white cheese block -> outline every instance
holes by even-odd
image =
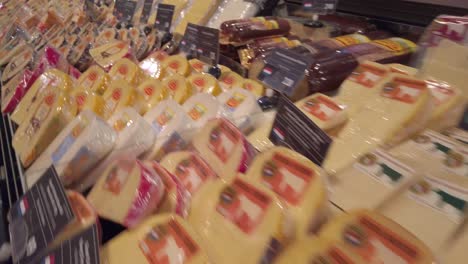
[[[136,228],[122,233],[104,245],[101,251],[101,258],[104,264],[138,263],[164,263],[205,264],[210,263],[202,243],[199,237],[187,223],[181,217],[174,215],[164,214],[149,218]]]
[[[295,237],[300,238],[305,237],[316,231],[319,225],[325,220],[327,213],[327,193],[321,169],[307,158],[289,149],[282,147],[275,147],[256,156],[249,169],[246,174],[246,178],[257,181],[270,189],[281,199],[288,205],[288,213],[292,215],[295,223]]]
[[[255,130],[250,133],[247,138],[250,143],[256,149],[260,152],[262,152],[270,148],[274,147],[274,145],[269,138],[276,115],[276,111],[271,111],[256,115],[260,121]]]
[[[206,24],[217,8],[220,0],[193,0],[184,17],[176,23],[177,26],[175,27],[174,32],[183,35],[185,31],[188,24],[190,23],[200,25]]]
[[[409,232],[396,223],[378,213],[367,210],[357,210],[336,217],[329,222],[321,229],[320,238],[335,242],[343,243],[345,247],[362,257],[365,263],[404,264],[410,263],[417,264],[425,264],[436,263],[433,255],[430,249],[422,242]]]
[[[439,179],[424,178],[390,201],[381,208],[380,212],[409,230],[428,245],[434,252],[438,251],[449,238],[454,235],[458,228],[466,220],[466,215],[468,196],[468,188],[456,187]]]
[[[215,263],[243,263],[247,264],[260,263],[266,254],[266,260],[277,254],[280,248],[286,244],[291,235],[287,233],[288,227],[287,216],[282,203],[275,194],[259,183],[255,183],[242,179],[237,178],[227,184],[219,180],[206,185],[192,198],[192,208],[188,218],[189,222],[202,237],[202,244],[211,249],[210,258]]]
[[[73,188],[78,190],[83,191],[92,186],[109,166],[113,161],[121,158],[134,159],[138,157],[151,148],[154,144],[156,135],[150,124],[145,121],[133,108],[125,108],[113,115],[107,122],[117,132],[118,136],[113,150],[93,171],[76,186]]]
[[[162,200],[164,193],[164,186],[162,181],[158,174],[149,166],[138,160],[117,159],[109,165],[100,177],[98,181],[89,194],[87,198],[96,210],[98,214],[102,217],[131,228],[137,225],[156,210]]]
[[[238,172],[245,172],[256,152],[244,137],[242,133],[230,122],[224,118],[220,118],[208,122],[194,137],[192,143],[196,150],[199,152],[203,159],[207,161],[216,173],[218,175],[225,180],[230,180],[234,178]]]
[[[186,101],[182,106],[184,110],[194,122],[194,127],[200,127],[204,126],[207,121],[217,117],[217,116],[221,109],[221,105],[215,97],[210,94],[204,93],[200,93],[193,96]]]
[[[92,112],[88,110],[80,114],[62,130],[41,156],[38,159],[25,173],[26,181],[28,186],[32,187],[37,180],[42,176],[52,164],[55,168],[64,185],[69,186],[80,181],[81,178],[112,150],[117,137],[116,132],[104,121],[98,117]]]
[[[240,88],[234,88],[221,94],[217,97],[222,106],[222,111],[220,115],[226,118],[233,122],[239,128],[244,131],[248,130],[252,125],[252,116],[261,113],[261,109],[257,102],[255,95],[248,91],[244,89]]]

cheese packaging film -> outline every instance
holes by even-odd
[[[342,170],[352,164],[354,160],[380,146],[392,146],[417,133],[422,130],[429,120],[432,107],[431,97],[425,82],[415,79],[411,77],[398,74],[392,74],[393,76],[389,81],[379,87],[379,96],[367,102],[365,107],[360,110],[356,115],[351,118],[334,140],[330,147],[323,165],[324,169],[331,174],[339,173]]]
[[[70,186],[78,182],[101,160],[112,150],[117,137],[116,132],[104,121],[92,112],[88,110],[80,114],[62,130],[42,154],[25,173],[27,185],[30,187],[38,180],[51,165],[54,165],[56,171],[64,186]]]
[[[24,167],[29,167],[42,153],[67,124],[74,118],[77,112],[76,104],[67,98],[67,95],[59,91],[49,91],[40,101],[36,102],[36,106],[28,114],[27,121],[23,122],[16,131],[12,143],[13,147],[18,154]]]
[[[417,173],[414,169],[399,161],[380,148],[370,153],[364,155],[350,167],[337,174],[334,180],[332,186],[331,196],[330,200],[336,205],[346,211],[360,208],[375,209],[396,194],[407,187],[417,179]]]
[[[341,243],[335,243],[323,240],[319,238],[309,238],[297,241],[290,245],[286,249],[275,262],[278,264],[287,264],[291,263],[300,264],[320,263],[335,264],[365,264],[364,260],[358,255],[351,250],[347,248]]]
[[[221,105],[219,101],[215,97],[210,94],[200,93],[193,96],[186,101],[182,106],[184,110],[188,115],[194,122],[195,127],[199,128],[206,124],[207,121],[217,117],[217,116],[221,109]]]
[[[110,78],[106,72],[100,67],[96,65],[93,65],[86,70],[80,77],[78,80],[77,85],[82,88],[98,94],[103,95],[107,88],[108,83]]]
[[[222,92],[220,88],[217,80],[212,76],[208,74],[196,73],[189,76],[188,81],[193,88],[198,92],[208,93],[213,95],[216,96],[220,94]]]
[[[227,118],[243,131],[248,130],[255,115],[261,113],[261,109],[257,102],[256,96],[250,92],[244,89],[240,88],[234,88],[221,94],[217,97],[222,107],[221,116]]]
[[[135,90],[130,84],[123,80],[115,80],[111,82],[108,88],[104,94],[103,97],[106,103],[104,107],[103,116],[105,119],[109,119],[113,114],[125,108],[133,105],[135,100],[136,94]]]
[[[101,217],[114,221],[130,228],[134,227],[155,211],[162,199],[164,194],[164,185],[159,175],[150,167],[138,160],[125,160],[118,159],[111,163],[106,169],[100,177],[98,181],[89,194],[87,198]]]
[[[120,80],[118,79],[124,80],[130,84],[135,85],[139,84],[141,76],[141,70],[138,65],[137,65],[132,61],[126,58],[124,58],[119,60],[114,64],[109,72],[110,77],[114,80]]]
[[[232,89],[235,88],[242,88],[244,80],[240,75],[234,72],[223,72],[219,78],[219,83],[223,91],[227,91]]]
[[[295,238],[303,238],[314,232],[325,219],[327,214],[327,193],[323,175],[320,168],[303,156],[289,149],[282,147],[275,147],[257,155],[246,174],[246,178],[259,182],[271,190],[282,200],[287,204],[287,212],[294,218],[295,232]]]
[[[104,117],[105,102],[103,98],[99,95],[93,92],[88,91],[79,89],[75,89],[71,94],[71,99],[75,101],[77,105],[78,109],[78,113],[79,113],[85,110],[89,110],[93,112],[97,115],[101,117]]]
[[[135,159],[151,148],[154,144],[156,135],[150,124],[148,123],[132,108],[127,107],[113,115],[107,122],[117,133],[117,139],[114,147],[111,153],[107,155],[103,161],[95,168],[77,185],[72,188],[83,191],[92,186],[114,160],[125,158],[131,159]]]
[[[409,230],[420,239],[426,243],[434,252],[440,250],[444,243],[454,235],[460,225],[466,220],[466,215],[468,196],[468,189],[464,187],[453,186],[453,184],[439,179],[426,177],[408,188],[399,195],[382,206],[379,211],[384,215],[390,218]],[[462,179],[466,182],[468,180]]]
[[[192,143],[195,148],[200,154],[203,159],[211,166],[218,176],[225,180],[231,180],[236,176],[238,172],[245,173],[248,167],[256,153],[253,147],[248,142],[240,131],[230,122],[224,118],[220,118],[209,121],[194,137]]]
[[[180,55],[172,55],[163,61],[163,67],[171,74],[178,74],[183,76],[187,76],[189,73],[190,68],[187,60],[184,56]]]
[[[269,111],[259,114],[258,118],[260,121],[256,128],[247,136],[249,142],[254,148],[260,152],[266,151],[270,148],[274,147],[274,145],[269,138],[276,115],[276,111]]]
[[[47,92],[54,89],[66,92],[70,91],[73,87],[73,83],[71,78],[66,74],[56,69],[52,69],[47,71],[38,78],[24,96],[20,102],[11,116],[11,119],[17,124],[23,123],[31,111],[34,111],[34,107],[37,101],[40,101]]]
[[[282,203],[273,193],[261,184],[246,180],[237,178],[227,183],[219,180],[205,185],[192,199],[192,206],[188,221],[197,233],[201,235],[203,247],[212,249],[209,253],[210,259],[215,263],[260,263],[262,260],[269,264],[280,252],[281,248],[287,244],[291,236],[288,219]]]
[[[196,264],[203,264],[210,263],[200,238],[198,236],[193,229],[187,222],[178,216],[169,214],[162,214],[164,215],[153,216],[149,218],[136,228],[122,233],[104,245],[101,251],[102,259],[104,264],[137,263],[173,263]]]
[[[170,98],[171,98],[180,104],[184,103],[192,94],[193,92],[192,88],[184,77],[178,74],[174,74],[174,75],[164,78],[162,82],[164,89],[167,89]]]
[[[137,100],[135,103],[135,108],[138,109],[140,114],[145,114],[149,110],[156,106],[159,102],[165,99],[168,95],[168,91],[163,86],[159,80],[149,79],[148,80],[139,85],[136,89],[137,96]]]
[[[393,221],[378,213],[367,210],[355,210],[336,217],[329,222],[321,229],[320,238],[326,240],[343,243],[346,248],[357,254],[363,259],[365,263],[406,263],[423,264],[436,263],[431,250],[412,234],[408,231]]]
[[[118,61],[123,58],[131,57],[131,52],[130,48],[128,44],[122,41],[115,40],[111,42],[91,49],[88,51],[96,63],[104,69],[108,70]]]

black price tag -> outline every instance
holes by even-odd
[[[311,61],[304,57],[304,56],[293,51],[281,48],[277,48],[270,53],[265,59],[265,66],[259,74],[257,78],[269,87],[273,89],[289,96],[293,95],[295,90],[298,85],[305,77],[306,70],[310,67]]]
[[[460,128],[466,131],[468,131],[468,106],[465,110],[463,117],[459,125]]]
[[[219,30],[207,27],[197,25],[189,23],[186,29],[183,37],[180,44],[180,50],[187,55],[205,62],[210,64],[214,66],[218,65],[219,59]]]
[[[116,18],[121,22],[131,22],[135,13],[137,5],[137,1],[125,0],[116,0],[113,13]]]
[[[36,263],[38,257],[43,256],[49,245],[55,238],[75,217],[62,184],[56,172],[54,167],[50,167],[38,181],[10,210],[10,224],[9,228],[11,238],[13,258],[15,263],[23,264],[30,263]]]
[[[279,101],[277,114],[269,137],[274,144],[287,147],[305,156],[318,165],[321,166],[330,146],[332,139],[323,131],[309,118],[285,96],[283,94]]]
[[[63,264],[100,264],[99,247],[100,243],[99,234],[99,230],[96,224],[91,227],[85,231],[71,239],[63,243],[56,249],[49,253],[44,257],[40,263]]]
[[[156,19],[155,24],[156,29],[157,29],[164,32],[169,32],[170,30],[173,18],[175,7],[174,5],[160,4],[159,3],[158,7]]]
[[[143,4],[142,13],[140,19],[140,23],[147,23],[149,18],[151,14],[154,1],[155,0],[144,0]]]
[[[336,7],[337,9],[338,0],[303,0],[303,5],[304,11],[316,14],[328,14],[335,13]]]

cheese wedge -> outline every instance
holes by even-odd
[[[103,68],[107,70],[111,68],[117,61],[121,59],[129,56],[129,52],[130,48],[128,44],[122,41],[115,40],[111,42],[97,47],[89,50],[89,52],[92,57],[97,64]]]
[[[204,126],[208,120],[216,118],[221,109],[221,105],[217,99],[211,95],[205,93],[201,93],[193,96],[186,101],[183,106],[184,110],[194,122],[194,126],[198,128]]]
[[[265,91],[265,89],[263,85],[256,81],[251,79],[245,79],[243,83],[242,88],[243,88],[251,92],[258,97],[260,97],[264,95]]]
[[[216,173],[218,175],[225,180],[230,180],[234,178],[238,172],[242,173],[246,171],[253,157],[256,153],[252,146],[247,141],[239,130],[230,122],[223,118],[211,120],[194,136],[192,143],[195,148],[200,154],[203,159],[207,161]]]
[[[233,88],[241,88],[243,87],[244,79],[238,74],[234,72],[231,71],[229,72],[222,73],[219,79],[220,85],[224,92]]]
[[[77,112],[77,108],[75,103],[68,99],[64,93],[59,91],[49,91],[31,112],[22,124],[18,128],[13,138],[13,147],[19,156],[24,167],[29,167],[42,153],[66,125],[73,119]]]
[[[198,92],[207,93],[211,94],[215,96],[219,95],[222,92],[218,84],[218,81],[212,76],[208,74],[196,73],[198,74],[193,74],[188,77],[188,81],[191,86]]]
[[[302,238],[307,236],[317,230],[318,226],[324,221],[328,212],[327,207],[328,204],[326,190],[321,169],[309,160],[301,155],[289,149],[282,147],[275,147],[256,156],[249,169],[246,174],[246,178],[259,182],[274,192],[282,200],[288,205],[288,212],[293,217],[295,228],[295,238]]]
[[[381,208],[380,212],[409,230],[420,239],[426,243],[429,248],[435,252],[441,249],[444,243],[455,234],[459,226],[465,221],[467,208],[468,194],[468,188],[461,188],[450,183],[442,181],[438,179],[424,178],[390,201]],[[426,228],[428,226],[437,228]]]
[[[101,217],[108,219],[121,224],[127,227],[134,227],[155,211],[162,199],[164,194],[164,186],[160,177],[152,168],[137,160],[115,160],[105,171],[91,191],[87,198]]]
[[[248,131],[251,127],[253,118],[258,114],[261,113],[261,109],[257,102],[255,95],[248,91],[244,89],[240,88],[234,88],[225,92],[224,92],[218,96],[218,101],[222,104],[222,109],[221,116],[225,117],[232,121],[235,125],[243,131]]]
[[[151,217],[136,228],[122,233],[104,245],[101,251],[101,258],[104,264],[135,263],[173,263],[196,264],[203,264],[210,263],[205,250],[200,239],[190,226],[179,216],[166,214]]]
[[[161,82],[157,80],[152,79],[146,81],[139,85],[136,89],[137,96],[137,100],[135,104],[135,108],[139,111],[139,113],[143,115],[149,110],[156,106],[159,102],[165,99],[168,95],[168,91],[163,87]]]
[[[136,95],[135,91],[126,81],[120,80],[116,80],[111,82],[108,88],[104,94],[103,97],[106,103],[103,113],[103,118],[108,119],[115,113],[121,110],[126,107],[133,105],[135,100]]]
[[[164,89],[168,90],[169,96],[169,97],[176,101],[177,103],[181,104],[185,102],[192,94],[193,93],[192,88],[187,82],[185,78],[182,76],[178,74],[174,74],[174,75],[164,78],[163,82],[162,82]]]
[[[25,176],[28,187],[32,187],[48,169],[53,164],[60,178],[65,186],[71,186],[77,182],[111,151],[117,138],[116,132],[104,121],[89,110],[85,110],[80,114],[61,131],[44,152],[32,166],[26,171]]]
[[[95,93],[84,90],[76,89],[71,95],[72,100],[75,100],[76,103],[78,108],[78,113],[83,112],[81,111],[89,110],[93,112],[97,115],[101,117],[103,117],[104,113],[105,103],[104,99],[99,95]]]
[[[189,215],[188,220],[196,232],[202,236],[202,244],[211,249],[210,254],[211,261],[215,263],[243,263],[247,264],[260,263],[263,258],[272,259],[288,241],[291,235],[287,233],[288,225],[286,213],[280,200],[269,190],[260,184],[237,178],[227,183],[219,180],[206,185],[192,198],[192,209]],[[227,247],[231,250],[223,250]]]
[[[250,143],[254,148],[260,152],[262,152],[274,147],[274,145],[269,138],[272,128],[276,115],[276,111],[270,111],[258,115],[258,117],[261,121],[255,129],[255,130],[250,133],[247,138]]]
[[[366,210],[357,210],[334,218],[323,227],[320,233],[320,238],[323,239],[344,244],[346,248],[357,254],[363,259],[365,263],[403,263],[426,264],[435,262],[435,259],[429,248],[408,231],[396,223],[380,214]]]
[[[398,74],[392,74],[390,81],[379,88],[380,92],[380,96],[368,102],[356,115],[351,117],[349,121],[343,128],[338,136],[333,142],[330,147],[323,165],[327,172],[331,174],[336,174],[352,164],[354,160],[380,146],[392,146],[417,133],[422,130],[429,120],[430,115],[426,114],[431,110],[431,98],[425,82]]]
[[[137,85],[140,81],[141,76],[140,69],[134,62],[126,58],[123,58],[116,62],[113,66],[109,72],[110,77],[114,80],[124,80],[130,84],[133,85]]]
[[[187,76],[189,73],[190,68],[187,60],[184,56],[180,55],[173,55],[166,58],[163,62],[163,66],[166,71],[170,74],[178,74],[183,76]]]
[[[336,205],[346,211],[362,208],[369,209],[375,209],[399,192],[413,183],[418,179],[418,172],[412,168],[399,161],[381,149],[378,149],[363,156],[351,166],[340,173],[336,175],[331,187],[330,200]]]
[[[175,28],[174,32],[183,35],[188,24],[189,23],[200,25],[206,24],[216,10],[218,6],[219,2],[218,0],[194,0],[186,12],[185,16],[178,22]]]
[[[320,93],[317,93],[308,97],[307,97],[300,101],[295,103],[297,107],[309,117],[317,126],[326,131],[329,131],[343,125],[348,119],[346,107],[338,101],[325,95]]]
[[[187,190],[193,195],[203,186],[207,183],[216,179],[217,179],[217,175],[203,159],[199,155],[194,152],[186,151],[181,152],[174,152],[164,157],[161,161],[161,165],[171,173],[176,176]]]
[[[319,238],[310,238],[302,240],[296,241],[292,245],[288,246],[275,262],[278,264],[287,264],[291,263],[300,264],[319,264],[323,263],[330,264],[365,264],[364,260],[351,250],[350,250],[340,243],[335,243],[323,240]]]
[[[82,88],[101,95],[106,91],[108,82],[110,78],[106,72],[100,67],[95,64],[87,69],[80,77],[77,82],[77,86],[82,87]]]
[[[72,80],[70,76],[60,71],[55,69],[51,69],[42,74],[34,83],[32,86],[23,97],[21,101],[17,106],[15,110],[11,116],[11,118],[16,124],[20,124],[25,121],[31,110],[32,112],[37,103],[37,102],[41,100],[47,92],[51,90],[64,91],[65,93],[71,90],[73,86]]]

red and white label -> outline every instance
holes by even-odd
[[[349,78],[349,80],[355,82],[368,88],[372,88],[385,77],[388,73],[388,71],[386,70],[371,66],[372,65],[362,64],[353,72]]]
[[[322,121],[326,121],[330,120],[340,112],[344,109],[343,108],[328,98],[324,96],[318,96],[308,100],[303,104],[302,108],[309,113]]]
[[[237,144],[239,143],[242,136],[238,130],[231,124],[225,121],[221,121],[218,127],[214,128],[210,134],[209,143],[209,149],[218,156],[218,157],[222,162],[226,163],[232,155],[234,151]]]
[[[451,86],[446,83],[443,83],[435,81],[426,81],[432,95],[435,100],[435,103],[437,106],[443,104],[448,101],[455,95],[455,91],[453,90]]]
[[[188,157],[180,162],[177,166],[175,171],[175,175],[180,179],[188,191],[192,194],[198,190],[202,185],[205,182],[210,179],[215,179],[216,175],[213,171],[204,160],[203,160],[197,155],[193,154]]]
[[[423,93],[427,87],[425,82],[417,80],[406,79],[397,77],[391,81],[384,86],[382,92],[382,96],[395,100],[411,104],[416,103],[418,99]]]

